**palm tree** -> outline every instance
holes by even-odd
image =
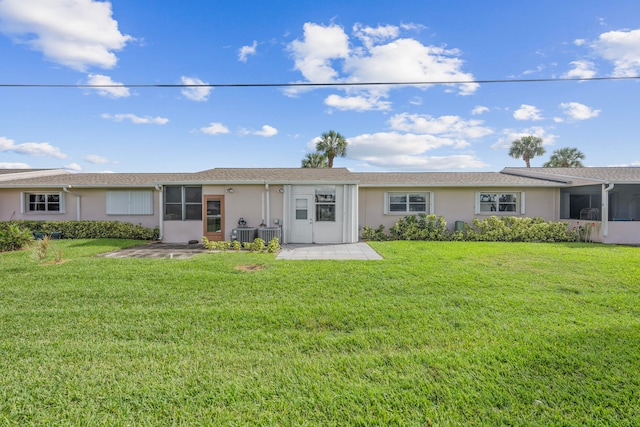
[[[543,155],[546,152],[542,145],[542,139],[533,135],[529,135],[513,141],[509,151],[509,156],[516,158],[522,158],[525,162],[527,168],[530,168],[530,160],[534,157]]]
[[[327,168],[328,166],[327,159],[325,155],[316,151],[315,153],[308,153],[302,161],[302,168]]]
[[[576,148],[565,147],[555,150],[551,155],[549,161],[543,164],[543,167],[551,168],[558,167],[585,167],[581,161],[584,160],[585,156],[583,153]]]
[[[320,139],[316,144],[316,151],[327,157],[329,169],[333,167],[333,161],[335,157],[345,157],[348,143],[344,137],[339,133],[331,130],[322,134]]]

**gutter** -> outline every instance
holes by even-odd
[[[73,187],[70,185],[66,185],[68,186],[63,186],[62,188],[64,192],[76,196],[76,218],[79,222],[81,219],[81,197],[79,194],[71,192],[69,189]]]
[[[162,189],[163,189],[162,185],[157,185],[156,183],[155,188],[155,190],[159,192],[159,198],[158,196],[159,203],[158,214],[159,220],[158,225],[159,223],[159,240],[162,241],[163,239],[163,228],[164,230],[163,223],[164,219],[163,218],[163,193]]]
[[[609,182],[607,187],[603,184],[602,200],[602,204],[603,208],[602,211],[603,233],[603,237],[607,237],[609,233],[608,230],[609,223],[608,219],[609,213],[608,215],[609,207],[609,192],[614,188],[615,184]]]

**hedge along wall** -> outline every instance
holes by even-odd
[[[139,225],[126,222],[112,221],[42,221],[20,220],[15,220],[11,221],[0,221],[0,229],[6,230],[10,224],[16,225],[22,228],[26,228],[35,233],[39,232],[43,233],[62,232],[62,238],[75,239],[110,238],[124,239],[147,240],[155,240],[159,239],[159,227],[150,228]]]

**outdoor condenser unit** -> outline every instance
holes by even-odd
[[[241,243],[247,242],[251,242],[250,243],[254,241],[256,237],[256,233],[257,229],[255,228],[240,228],[232,230],[232,240],[236,240]]]
[[[263,239],[267,243],[274,238],[278,238],[279,242],[282,242],[281,235],[281,231],[280,227],[263,227],[258,229],[258,237]]]

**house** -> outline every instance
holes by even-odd
[[[363,225],[392,227],[401,216],[419,213],[431,213],[444,216],[451,228],[457,220],[467,222],[492,215],[505,216],[540,217],[552,221],[567,221],[571,227],[589,224],[593,231],[592,240],[607,243],[640,244],[640,168],[630,167],[590,168],[506,168],[499,172],[384,172],[368,173],[352,172],[345,168],[319,169],[285,168],[218,168],[192,173],[76,173],[54,170],[0,171],[0,219],[115,220],[160,228],[162,239],[167,242],[185,242],[206,236],[211,240],[250,240],[257,236],[276,237],[287,243],[348,243],[357,241]]]

